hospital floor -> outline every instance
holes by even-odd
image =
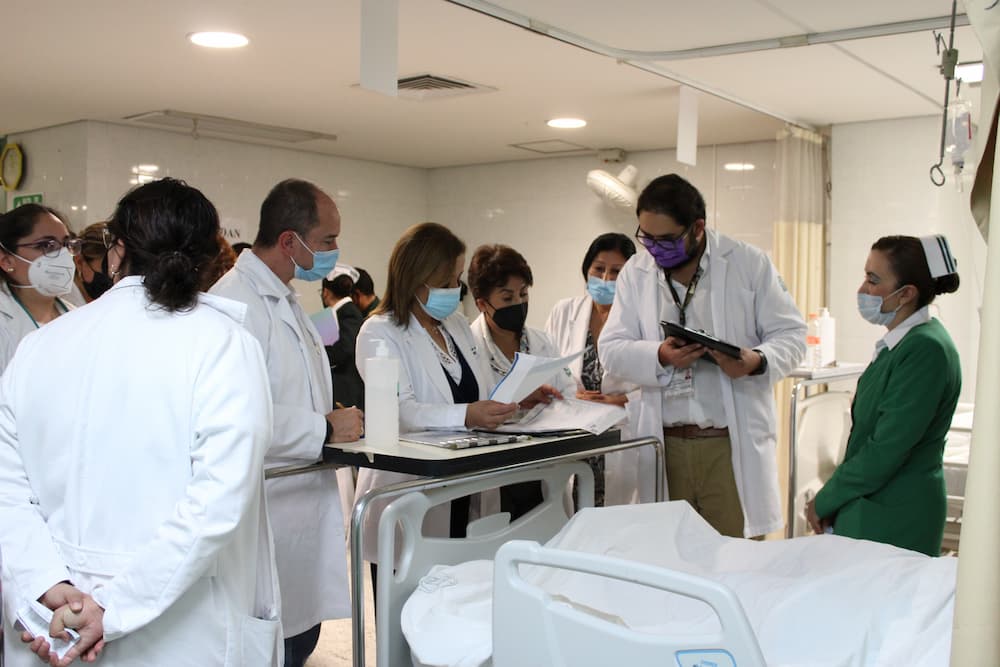
[[[352,641],[351,618],[323,622],[321,634],[317,647],[306,663],[306,667],[349,667],[352,663]],[[375,643],[374,620],[369,569],[366,565],[364,569],[365,615],[366,667],[375,667]]]

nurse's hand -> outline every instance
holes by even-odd
[[[337,409],[327,414],[326,418],[333,429],[332,442],[354,442],[360,440],[363,432],[363,415],[362,411],[355,407]]]
[[[564,398],[561,392],[551,385],[545,384],[540,386],[533,392],[519,403],[519,407],[523,409],[530,409],[541,403],[547,404],[551,403],[553,399],[557,399],[561,400]]]
[[[708,351],[723,372],[732,379],[737,379],[748,375],[759,367],[762,362],[761,353],[745,348],[741,348],[740,353],[740,358],[736,359],[724,353],[713,350]]]
[[[705,347],[696,343],[687,344],[681,339],[670,336],[661,343],[658,352],[658,360],[661,366],[672,366],[679,369],[687,369],[696,362],[706,351]]]
[[[816,512],[815,507],[815,499],[808,501],[805,508],[805,513],[807,521],[811,529],[818,535],[824,534],[828,528],[832,525],[832,520],[828,518],[820,518]]]
[[[517,403],[502,403],[495,401],[485,400],[468,404],[466,410],[465,425],[469,428],[480,428],[490,430],[496,429],[515,414],[518,408]]]

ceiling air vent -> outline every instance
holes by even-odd
[[[168,109],[148,112],[127,116],[124,120],[149,126],[178,131],[186,131],[195,136],[203,135],[210,136],[295,144],[317,140],[336,141],[337,135],[271,125],[203,114]]]
[[[594,152],[592,148],[561,140],[539,140],[514,144],[510,144],[510,147],[526,150],[536,153],[547,154],[560,154],[590,152]]]
[[[428,74],[421,74],[400,79],[397,84],[399,97],[407,99],[420,100],[438,99],[487,92],[496,92],[496,88],[470,82],[453,77],[445,77]]]

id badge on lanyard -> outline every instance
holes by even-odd
[[[685,369],[675,369],[672,377],[670,381],[663,390],[665,395],[672,398],[683,397],[688,397],[694,395],[693,367],[689,367]]]
[[[694,370],[692,366],[685,369],[675,369],[671,380],[663,390],[666,396],[675,398],[694,396]],[[673,286],[670,274],[664,270],[666,285],[677,309],[679,322],[682,326],[686,326],[686,310],[692,299],[702,273],[700,267],[689,282],[683,303]]]

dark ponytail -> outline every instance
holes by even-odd
[[[141,275],[147,294],[152,302],[171,312],[190,309],[195,305],[202,280],[202,273],[211,270],[213,260],[219,253],[218,239],[219,219],[214,205],[198,190],[177,179],[165,178],[141,186],[126,194],[120,201],[108,227],[115,239],[120,239],[126,248],[124,261],[128,275]]]

